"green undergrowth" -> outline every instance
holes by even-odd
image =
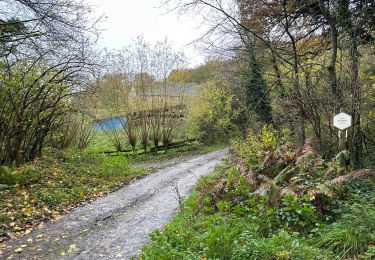
[[[49,151],[43,157],[30,163],[25,164],[20,167],[14,167],[0,166],[0,242],[9,235],[18,233],[23,234],[37,225],[52,218],[58,218],[60,214],[66,212],[75,207],[83,202],[88,201],[97,196],[103,195],[120,187],[131,180],[146,173],[146,169],[140,169],[132,167],[129,160],[125,157],[121,156],[112,157],[101,154],[89,154],[85,152],[71,151]]]
[[[285,196],[279,205],[274,205],[269,196],[256,197],[250,195],[245,185],[228,185],[233,179],[240,178],[234,167],[228,171],[221,169],[210,176],[201,180],[196,190],[185,202],[181,211],[169,225],[162,231],[151,232],[152,244],[143,248],[142,259],[355,259],[373,259],[375,251],[375,190],[374,184],[368,181],[356,180],[345,186],[346,195],[330,204],[327,215],[319,215],[315,207],[308,198],[300,199],[291,195]],[[217,198],[210,187],[214,187],[224,175],[227,180],[226,190],[221,198]]]

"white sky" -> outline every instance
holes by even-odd
[[[174,12],[167,13],[165,8],[160,8],[162,0],[89,0],[95,7],[95,15],[99,15],[104,14],[105,18],[99,27],[104,30],[98,43],[101,48],[107,47],[109,49],[119,49],[130,44],[136,37],[142,35],[146,41],[152,44],[159,40],[164,40],[166,36],[174,47],[176,51],[183,51],[190,62],[190,66],[195,66],[202,63],[204,59],[194,47],[188,44],[199,37],[204,31],[198,18],[196,17],[180,17]]]

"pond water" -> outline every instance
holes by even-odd
[[[94,122],[93,126],[96,130],[101,131],[108,131],[120,129],[122,128],[122,124],[126,124],[127,119],[126,116],[122,116],[124,117],[116,116],[118,117],[114,117],[102,120],[98,120]]]

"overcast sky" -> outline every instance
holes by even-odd
[[[153,44],[158,40],[162,40],[166,37],[171,41],[176,51],[183,51],[188,58],[191,66],[195,66],[203,62],[204,59],[194,47],[188,44],[197,38],[203,33],[203,29],[200,25],[201,23],[197,17],[180,17],[175,13],[167,12],[165,8],[160,8],[162,0],[90,0],[95,6],[95,15],[104,14],[105,18],[100,27],[103,31],[100,39],[98,43],[100,47],[106,47],[110,49],[119,49],[130,44],[137,36],[143,35],[145,40]]]

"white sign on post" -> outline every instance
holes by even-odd
[[[352,117],[349,115],[345,113],[342,112],[334,116],[333,121],[333,125],[340,130],[344,130],[348,128],[352,125]]]

